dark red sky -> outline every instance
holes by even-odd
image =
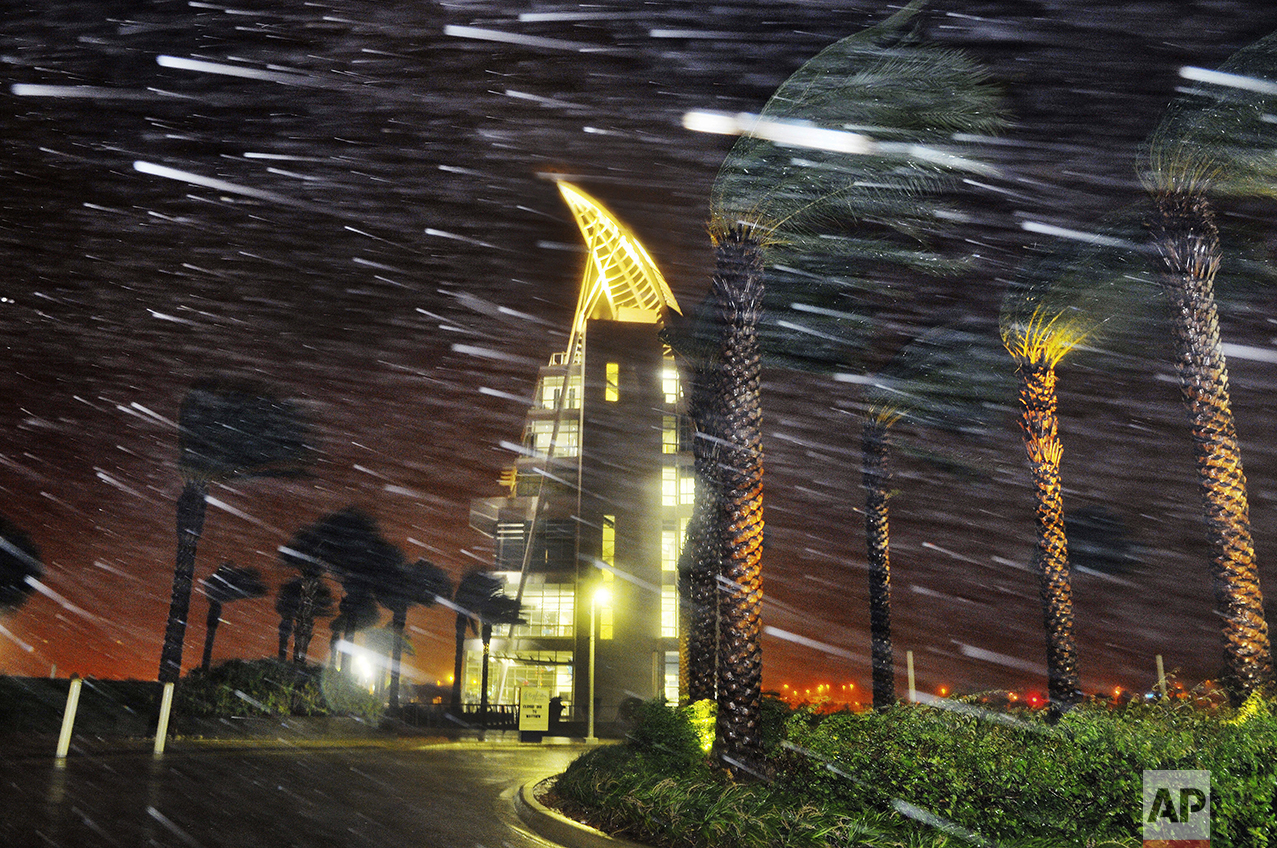
[[[470,498],[495,495],[506,441],[517,439],[537,366],[563,345],[580,271],[579,239],[546,174],[571,174],[637,231],[685,306],[695,306],[707,286],[710,257],[704,231],[709,185],[730,141],[681,129],[687,109],[754,110],[805,57],[880,16],[885,3],[743,3],[708,15],[700,3],[619,4],[576,19],[522,19],[531,5],[493,2],[476,11],[445,4],[342,2],[240,14],[167,0],[150,3],[59,3],[5,18],[0,146],[0,246],[9,269],[0,314],[7,363],[0,376],[0,509],[29,531],[43,551],[51,591],[0,622],[0,672],[154,678],[170,589],[178,479],[173,419],[189,381],[214,370],[259,378],[299,401],[315,421],[323,460],[306,481],[245,480],[214,488],[196,573],[205,577],[224,559],[261,568],[274,587],[288,578],[276,550],[300,526],[354,502],[368,510],[409,557],[427,556],[457,575],[490,559],[487,543],[467,527]],[[910,333],[961,316],[991,320],[1030,219],[1081,228],[1136,196],[1135,151],[1173,94],[1181,64],[1212,65],[1277,24],[1270,4],[1052,4],[935,2],[924,23],[929,36],[974,50],[1004,85],[1016,123],[992,155],[1013,174],[973,215],[968,235],[987,263],[962,284],[920,284],[879,358]],[[1125,521],[1141,563],[1127,575],[1074,578],[1085,688],[1146,687],[1157,652],[1192,679],[1213,673],[1219,660],[1187,444],[1165,350],[1152,345],[1115,377],[1109,361],[1083,358],[1062,370],[1066,509],[1102,504]],[[914,650],[922,684],[967,689],[1033,685],[1044,654],[1035,580],[1026,570],[1034,537],[1022,448],[1011,419],[972,443],[902,430],[901,442],[979,459],[978,476],[962,481],[902,456],[893,508],[896,645]],[[769,369],[765,375],[768,528],[765,685],[867,682],[868,624],[858,480],[858,385],[826,376]],[[1251,508],[1265,581],[1276,585],[1277,511],[1273,299],[1226,290],[1225,339],[1261,350],[1232,360],[1235,403],[1251,485]],[[276,617],[266,600],[228,605],[217,656],[273,654]],[[439,609],[413,612],[418,666],[431,681],[451,666],[451,616]],[[160,67],[160,54],[306,73],[305,86]],[[132,163],[153,162],[288,198],[268,201],[141,174]],[[12,95],[11,84],[115,88],[117,95],[74,98]],[[205,606],[195,599],[186,665],[199,658]],[[484,29],[485,39],[443,34],[449,25]],[[568,42],[510,44],[525,35]]]

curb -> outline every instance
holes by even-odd
[[[520,787],[514,798],[516,811],[520,820],[538,835],[566,848],[648,848],[642,844],[609,835],[595,828],[579,823],[540,803],[535,797],[534,789],[551,777],[536,783],[528,783]]]

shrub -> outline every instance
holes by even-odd
[[[376,719],[383,710],[379,700],[358,686],[345,675],[330,669],[266,659],[253,661],[231,660],[208,671],[193,670],[176,686],[174,709],[180,714],[204,717],[351,715],[367,719]]]

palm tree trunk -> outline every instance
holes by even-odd
[[[875,710],[885,710],[895,704],[893,650],[891,638],[891,616],[888,502],[891,477],[888,461],[890,443],[887,426],[872,419],[866,424],[862,439],[863,468],[862,477],[866,495],[865,516],[868,562],[873,694],[873,702]]]
[[[278,630],[279,635],[278,646],[278,659],[281,663],[287,661],[288,657],[288,644],[293,632],[294,620],[291,616],[282,616]]]
[[[315,616],[315,607],[320,585],[320,577],[303,575],[299,597],[294,642],[294,662],[302,665],[306,664],[309,645],[313,632]]]
[[[1210,548],[1216,612],[1221,617],[1230,696],[1236,704],[1273,682],[1272,657],[1250,526],[1246,483],[1230,401],[1228,373],[1220,339],[1213,283],[1222,255],[1209,201],[1201,195],[1173,193],[1158,198],[1150,229],[1164,266],[1158,280],[1173,304],[1176,368],[1188,413]]]
[[[207,484],[201,477],[187,480],[177,503],[177,520],[176,524],[178,541],[170,608],[161,656],[158,679],[160,683],[175,682],[180,678],[184,638],[189,612],[197,545],[201,534],[205,516]]]
[[[485,622],[481,625],[482,655],[481,689],[480,700],[480,725],[482,731],[486,731],[488,724],[488,718],[489,698],[488,694],[490,645],[492,633],[492,625]]]
[[[205,672],[210,668],[213,646],[222,610],[221,602],[209,599],[209,609],[206,620],[206,630],[201,667]]]
[[[457,718],[461,718],[461,696],[463,669],[464,640],[468,619],[458,612],[456,619],[456,631],[453,680],[451,696],[450,713]]]
[[[760,377],[757,325],[762,312],[763,270],[759,242],[747,227],[737,224],[715,234],[716,267],[712,288],[722,308],[721,368],[715,403],[722,415],[721,460],[717,475],[721,481],[723,526],[721,555],[724,583],[719,592],[719,635],[717,744],[719,756],[736,775],[756,774],[762,765],[761,728],[761,633],[763,510]]]
[[[393,635],[388,701],[390,710],[396,712],[399,708],[400,666],[402,655],[402,646],[403,634],[406,624],[407,606],[403,605],[393,609],[390,627]]]
[[[1051,715],[1056,719],[1081,699],[1077,652],[1073,631],[1074,618],[1059,466],[1063,446],[1058,437],[1056,378],[1053,366],[1043,363],[1021,365],[1022,386],[1020,396],[1023,412],[1021,424],[1035,489],[1038,538],[1035,558],[1040,580],[1040,597],[1043,609],[1047,652],[1048,688]]]

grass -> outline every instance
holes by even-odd
[[[903,705],[884,712],[817,714],[802,709],[786,715],[773,707],[764,728],[769,737],[768,780],[735,783],[703,754],[692,725],[692,711],[647,704],[626,744],[594,750],[575,761],[556,783],[550,800],[566,813],[606,831],[668,848],[794,846],[947,846],[993,844],[1008,846],[1140,846],[1141,789],[1144,769],[1203,769],[1211,771],[1212,845],[1225,848],[1277,844],[1277,724],[1273,703],[1254,699],[1240,710],[1175,701],[1113,707],[1100,703],[1082,704],[1052,726],[1036,711],[994,711],[963,701],[942,702],[942,706]]]

